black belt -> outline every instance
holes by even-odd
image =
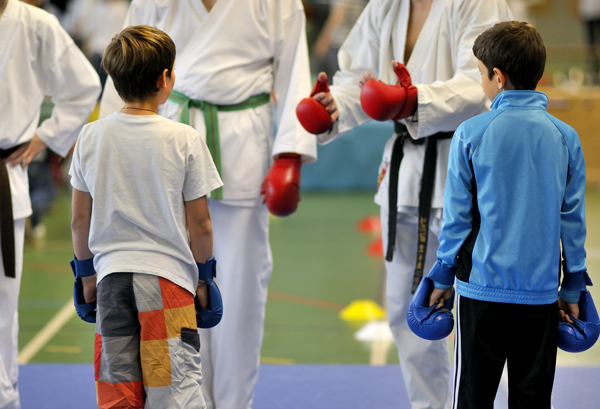
[[[3,162],[0,166],[0,242],[5,276],[15,278],[15,254],[14,231],[14,224],[10,183],[6,166]],[[0,159],[4,160],[20,147],[19,145],[12,148],[4,150],[0,148]]]
[[[418,228],[417,253],[415,271],[413,277],[412,293],[414,293],[422,278],[427,246],[430,215],[437,161],[437,141],[452,138],[454,132],[440,132],[425,138],[415,140],[411,138],[406,127],[402,123],[394,122],[394,131],[398,136],[393,146],[390,164],[389,189],[388,202],[389,206],[388,219],[388,243],[386,255],[386,261],[392,261],[396,235],[398,183],[400,165],[404,155],[403,150],[404,141],[408,140],[415,145],[425,144],[425,153],[419,198],[418,217]]]

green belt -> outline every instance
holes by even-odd
[[[259,107],[270,101],[270,94],[265,93],[253,96],[242,102],[231,105],[217,105],[204,101],[192,99],[181,93],[173,90],[168,100],[184,106],[180,118],[180,122],[189,125],[189,108],[197,108],[203,111],[204,115],[206,130],[206,142],[220,177],[222,175],[221,168],[220,142],[217,111],[235,111]],[[223,199],[223,190],[221,186],[212,193],[211,198],[216,199]]]

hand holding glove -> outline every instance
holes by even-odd
[[[297,106],[296,113],[299,121],[304,128],[310,133],[315,134],[319,134],[327,132],[331,129],[332,124],[337,120],[337,109],[329,88],[327,75],[322,71],[318,77],[314,87],[309,97],[301,100]]]

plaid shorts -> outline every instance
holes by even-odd
[[[185,289],[163,278],[147,274],[129,273],[113,273],[102,279],[98,285],[97,300],[97,317],[95,341],[95,375],[98,407],[102,409],[133,408],[157,409],[180,408],[205,408],[205,403],[201,390],[202,379],[200,353],[200,342],[197,330],[194,297]]]

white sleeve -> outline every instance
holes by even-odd
[[[310,163],[316,161],[316,140],[315,136],[305,131],[297,119],[295,111],[297,105],[301,99],[309,96],[311,88],[310,81],[310,71],[308,59],[308,51],[305,30],[305,16],[302,7],[294,2],[296,9],[292,11],[290,15],[280,20],[281,38],[277,42],[275,50],[274,69],[274,91],[277,104],[277,132],[272,155],[287,152],[302,154],[304,163]]]
[[[51,117],[44,121],[35,132],[49,148],[63,157],[67,155],[74,143],[78,133],[94,108],[101,90],[99,77],[87,59],[62,28],[56,21],[57,26],[49,27],[46,33],[46,42],[42,49],[40,60],[47,62],[44,68],[45,83],[44,93],[51,96],[54,106]]]

